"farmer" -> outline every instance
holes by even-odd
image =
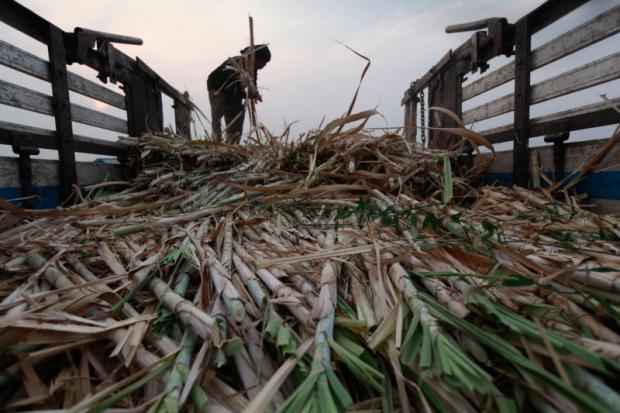
[[[262,69],[271,59],[270,49],[265,44],[253,46],[255,48],[247,47],[240,51],[241,55],[229,58],[212,72],[208,75],[207,85],[211,109],[213,135],[218,141],[222,141],[221,117],[224,117],[226,128],[226,142],[238,144],[240,140],[243,128],[245,110],[243,99],[255,99],[262,102],[262,98],[256,88],[257,70]],[[249,96],[246,96],[246,87],[249,81],[242,82],[241,67],[247,74],[248,68],[243,66],[249,64],[253,52],[254,56],[254,69],[253,74],[254,84],[249,89]]]

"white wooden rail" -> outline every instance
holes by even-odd
[[[42,80],[49,81],[49,63],[42,59],[10,44],[0,40],[0,64]],[[71,72],[68,72],[68,79],[69,89],[85,96],[98,100],[115,107],[122,109],[126,109],[125,98],[122,94],[117,93],[87,79]]]
[[[531,104],[535,104],[581,90],[616,79],[620,77],[620,52],[596,60],[538,83],[531,86]],[[511,93],[466,111],[462,115],[464,123],[468,124],[510,112],[514,109],[514,97]]]
[[[600,15],[552,40],[532,51],[531,70],[542,67],[568,55],[620,32],[620,5],[605,12]],[[462,97],[463,102],[514,79],[514,62],[511,62],[488,74],[463,88]]]
[[[39,113],[53,116],[54,112],[52,104],[52,97],[42,93],[34,91],[24,87],[0,80],[0,104],[3,104]],[[71,104],[71,118],[73,121],[126,134],[127,132],[127,121],[77,104]]]

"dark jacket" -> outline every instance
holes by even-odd
[[[218,92],[225,95],[242,99],[246,98],[246,94],[245,89],[241,83],[239,76],[239,74],[232,69],[227,68],[226,66],[235,66],[235,61],[239,62],[241,56],[237,56],[228,59],[209,74],[207,81],[207,87],[210,92]],[[254,79],[256,84],[257,76],[257,71],[255,68],[254,73]]]

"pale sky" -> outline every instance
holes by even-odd
[[[444,29],[447,25],[496,16],[507,17],[511,23],[543,2],[539,0],[483,0],[361,1],[347,0],[285,1],[267,0],[245,1],[181,0],[19,0],[25,5],[68,32],[77,26],[140,37],[145,41],[142,46],[118,45],[129,56],[138,56],[178,90],[188,90],[196,104],[208,115],[210,111],[205,81],[210,71],[249,43],[248,15],[254,16],[256,43],[269,43],[273,59],[259,74],[259,84],[264,102],[258,105],[259,119],[275,134],[281,133],[285,123],[297,122],[293,130],[295,135],[319,125],[322,118],[333,119],[347,110],[365,62],[337,42],[343,42],[371,59],[372,64],[362,86],[356,110],[375,108],[385,117],[375,119],[371,126],[401,126],[404,114],[399,102],[410,82],[421,76],[451,48],[456,49],[472,33],[446,34]],[[616,35],[595,46],[532,74],[533,83],[620,49],[620,36]],[[533,38],[534,47],[618,4],[618,0],[594,0]],[[597,94],[606,93],[612,98],[620,96],[620,82],[614,81],[561,101],[538,105],[531,110],[536,116],[557,110],[601,101]],[[46,59],[45,46],[0,23],[0,38]],[[0,105],[0,120],[23,122],[53,129],[52,119],[43,115],[25,114],[18,110]],[[47,93],[50,89],[46,82],[34,81],[9,69],[0,68],[0,78]],[[74,123],[74,132],[85,135],[111,138],[116,134]],[[74,64],[70,69],[97,82],[94,70]],[[480,129],[510,122],[509,114],[475,126]],[[95,102],[72,93],[73,102],[95,107]],[[484,100],[511,92],[510,83]],[[110,107],[102,109],[122,118],[125,113]],[[173,123],[172,110],[165,110],[165,124]],[[604,137],[606,131],[590,132],[589,136]],[[508,61],[500,57],[491,67],[497,67]],[[464,109],[483,102],[475,100]],[[165,98],[164,106],[172,102]]]

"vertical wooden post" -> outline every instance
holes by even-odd
[[[21,203],[23,208],[30,209],[33,205],[33,201],[32,197],[37,194],[34,188],[30,155],[38,155],[40,151],[37,148],[14,145],[12,147],[14,153],[19,154],[18,163],[18,170],[21,193],[21,197],[24,198]]]
[[[189,107],[183,103],[175,100],[174,105],[175,123],[176,129],[176,133],[181,136],[183,136],[190,140],[191,140],[191,131],[190,127],[191,119],[191,111]],[[187,91],[183,93],[189,102],[189,94]]]
[[[404,135],[406,139],[412,142],[416,142],[417,132],[417,104],[416,97],[413,97],[405,103],[405,107],[404,114],[405,112],[404,127]]]
[[[163,114],[161,90],[154,81],[148,81],[148,75],[143,73],[137,66],[135,71],[128,74],[127,79],[124,83],[128,125],[128,132],[130,136],[139,136],[150,131],[157,131],[159,132],[163,130]]]
[[[66,63],[66,54],[62,30],[50,23],[49,28],[49,42],[48,47],[50,80],[52,87],[54,118],[55,116],[56,135],[59,159],[60,197],[61,201],[66,201],[71,194],[73,185],[78,183],[77,178],[74,147],[73,142],[72,122]]]
[[[452,54],[448,63],[434,77],[429,83],[428,107],[437,106],[450,110],[460,117],[462,113],[462,75],[458,75],[456,60]],[[436,127],[458,127],[455,121],[444,115],[440,115],[437,112],[433,113],[429,113],[429,126]],[[444,148],[450,145],[455,137],[449,136],[442,140],[437,139],[439,132],[433,131],[430,135],[434,138],[429,142],[429,147],[438,148]]]
[[[548,143],[553,143],[553,151],[554,173],[554,181],[559,182],[564,178],[565,152],[565,148],[564,144],[569,138],[570,132],[562,132],[545,136],[544,141]]]
[[[525,187],[529,186],[529,164],[528,154],[530,127],[530,67],[531,45],[531,35],[528,15],[515,22],[515,82],[514,105],[514,136],[513,159],[513,184]]]

